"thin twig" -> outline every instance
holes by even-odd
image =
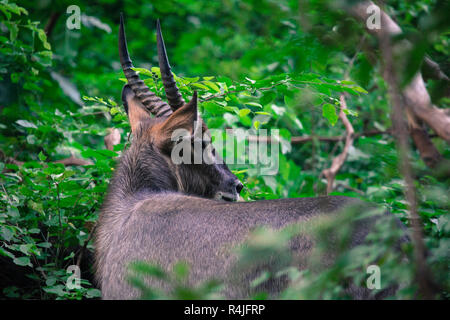
[[[63,233],[62,218],[60,204],[60,199],[59,184],[57,183],[55,183],[56,187],[57,199],[57,203],[59,222],[59,244],[57,250],[56,257],[57,261],[56,262],[58,266],[59,264],[59,257],[61,249],[64,243],[63,238]]]
[[[338,142],[346,139],[346,135],[340,136],[329,136],[331,137],[323,136],[319,136],[312,135],[308,136],[295,136],[291,137],[291,144],[300,144],[309,142],[315,140],[326,142]],[[385,130],[371,130],[359,133],[354,133],[354,139],[357,139],[361,137],[366,137],[378,135],[385,135],[383,134],[391,135],[392,133],[390,129]],[[248,136],[248,140],[252,142],[262,142],[271,143],[273,142],[270,136]]]
[[[55,12],[53,13],[52,13],[44,29],[45,32],[48,38],[50,36],[55,26],[57,21],[61,14],[61,12]]]
[[[92,238],[95,233],[96,227],[97,227],[97,223],[95,223],[90,233],[88,238],[85,242],[83,246],[80,251],[76,264],[79,268],[81,263],[83,255],[86,249],[88,244]]]
[[[342,188],[347,189],[349,190],[357,193],[361,195],[362,195],[366,194],[362,191],[358,189],[354,188],[353,187],[342,184],[337,184],[336,187],[344,187]]]
[[[70,157],[50,162],[51,163],[60,163],[66,166],[83,166],[92,165],[93,163],[92,161],[78,158],[76,157],[72,154]],[[11,157],[4,157],[4,162],[7,163],[13,164],[18,166],[22,166],[25,162],[24,161],[16,160],[15,158]]]
[[[354,140],[354,130],[344,111],[347,107],[344,95],[343,93],[340,97],[341,110],[339,116],[345,127],[346,131],[346,138],[344,147],[342,152],[337,156],[333,159],[331,167],[326,169],[322,171],[321,176],[323,175],[327,180],[327,194],[332,192],[335,178],[336,174],[344,163],[347,157],[350,148],[353,144]]]
[[[407,128],[405,121],[405,112],[407,109],[406,99],[402,93],[398,84],[399,79],[397,75],[393,58],[393,51],[390,39],[390,35],[384,33],[380,40],[381,53],[385,64],[384,73],[384,78],[387,83],[390,100],[393,110],[393,116],[394,132],[397,138],[398,150],[400,161],[400,168],[406,184],[405,195],[409,205],[411,226],[412,230],[412,237],[414,245],[414,252],[416,271],[416,280],[418,281],[420,297],[426,299],[434,299],[438,291],[430,272],[426,263],[426,248],[423,239],[423,235],[422,222],[417,210],[417,203],[416,192],[411,164],[409,160],[410,154],[410,148],[408,139]]]
[[[11,205],[13,204],[9,196],[9,195],[4,186],[3,183],[1,185],[4,192],[8,200],[8,201],[10,204]]]

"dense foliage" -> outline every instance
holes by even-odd
[[[81,29],[69,29],[65,23],[71,15],[66,10],[74,1],[0,1],[0,185],[0,251],[2,295],[8,298],[76,299],[100,297],[91,277],[92,231],[118,157],[128,144],[129,124],[120,102],[120,94],[124,81],[118,60],[117,39],[119,12],[124,12],[130,52],[140,74],[152,91],[164,98],[156,56],[155,20],[160,17],[171,63],[184,98],[189,100],[194,90],[198,90],[202,117],[210,128],[280,129],[279,172],[275,175],[252,174],[247,166],[231,167],[245,186],[242,194],[245,200],[316,196],[326,193],[327,181],[321,174],[343,147],[344,140],[328,141],[319,137],[342,137],[346,132],[338,117],[340,94],[347,93],[348,116],[358,136],[336,178],[334,194],[358,197],[378,203],[395,214],[408,226],[410,213],[405,199],[403,178],[398,169],[398,149],[391,133],[391,108],[377,53],[370,38],[363,29],[343,12],[348,1],[297,1],[245,0],[197,1],[82,1],[76,4],[81,8]],[[386,268],[385,284],[403,283],[395,298],[411,298],[415,296],[414,265],[404,259],[412,257],[412,244],[406,244],[401,253],[386,253],[398,235],[398,226],[386,223],[380,225],[368,245],[343,254],[336,265],[320,272],[301,272],[291,267],[278,271],[294,280],[294,285],[282,293],[281,298],[345,298],[339,283],[358,269],[375,261]],[[403,58],[402,81],[406,84],[419,69],[425,53],[440,65],[450,75],[448,13],[444,4],[435,0],[422,0],[413,2],[391,1],[384,9],[407,31],[403,36],[413,44]],[[426,166],[414,149],[412,157],[419,213],[423,221],[429,265],[444,297],[448,297],[450,282],[448,275],[450,238],[449,209],[449,178]],[[190,288],[182,283],[190,268],[180,262],[169,276],[154,266],[135,264],[133,269],[176,284],[175,298],[213,298],[220,283],[207,283],[199,288]],[[242,254],[242,262],[264,252],[282,256],[293,231],[285,230],[276,236],[267,230],[257,230],[251,245]],[[433,101],[442,108],[448,108],[450,102],[441,81],[427,80]],[[82,277],[81,289],[67,289],[67,266],[81,263]],[[122,141],[109,151],[104,147],[104,137],[110,133],[110,128],[119,128]],[[141,288],[146,298],[165,297],[133,277],[132,282]],[[54,162],[71,156],[91,162],[81,166],[67,166]],[[433,141],[444,158],[450,158],[450,147],[442,140],[436,137]],[[317,237],[333,229],[333,222],[323,221],[316,229]],[[275,274],[265,272],[253,282],[255,286]],[[300,143],[294,143],[293,136],[309,136],[313,139]],[[348,229],[336,231],[344,243]],[[350,213],[341,217],[343,226],[352,217]],[[363,134],[374,130],[380,131],[377,135]],[[263,292],[254,298],[266,298]],[[324,238],[322,243],[325,249],[328,240]]]

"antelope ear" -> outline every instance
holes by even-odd
[[[162,135],[171,140],[173,134],[177,130],[188,132],[190,136],[193,136],[197,130],[197,127],[200,126],[197,105],[197,93],[195,90],[193,96],[189,103],[186,104],[182,107],[177,110],[171,115],[168,118],[162,125],[160,129]]]
[[[150,120],[150,115],[145,111],[145,107],[139,100],[134,93],[130,86],[127,83],[122,90],[122,99],[130,124],[133,135],[134,133],[135,135],[142,122]]]

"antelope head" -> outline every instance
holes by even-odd
[[[139,188],[157,189],[163,191],[172,191],[219,200],[236,201],[243,186],[215,151],[212,145],[208,129],[198,114],[197,105],[197,95],[195,91],[190,101],[186,103],[176,84],[167,56],[159,21],[157,23],[157,45],[159,65],[163,84],[167,96],[168,104],[149,90],[134,69],[128,52],[122,14],[120,18],[119,41],[119,51],[121,66],[128,82],[122,89],[122,99],[130,124],[133,137],[132,145],[125,155],[125,159],[137,166],[134,170],[139,172],[141,180]],[[200,145],[201,155],[206,155],[209,161],[193,161]],[[179,149],[181,143],[188,143],[192,148],[182,148],[181,151],[190,150],[190,154],[180,154]],[[174,160],[174,155],[182,157],[185,161]],[[155,180],[161,180],[159,184],[155,187]],[[166,175],[165,179],[156,175]]]

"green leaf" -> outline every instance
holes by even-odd
[[[60,284],[61,285],[52,286],[48,287],[44,287],[43,289],[45,292],[54,294],[60,297],[64,297],[67,293],[64,289],[65,289],[65,286]]]
[[[359,92],[367,94],[368,92],[364,89],[363,88],[358,86],[354,86],[353,89],[357,91],[358,92]]]
[[[32,200],[29,200],[27,203],[29,207],[38,212],[44,215],[43,204],[41,202],[39,203]]]
[[[299,130],[303,130],[303,125],[299,118],[294,114],[296,113],[288,112],[287,115],[290,120],[297,126]]]
[[[89,289],[88,289],[86,293],[86,297],[89,298],[97,298],[101,297],[101,291],[97,289],[93,288]]]
[[[37,246],[45,248],[49,248],[53,245],[51,243],[47,242],[44,242],[37,244]]]
[[[28,255],[30,250],[33,245],[34,244],[23,244],[19,246],[19,249],[23,254]]]
[[[55,277],[49,277],[45,280],[47,281],[45,282],[47,286],[52,286],[56,284],[57,280],[57,278]]]
[[[16,258],[12,261],[17,265],[22,266],[28,266],[32,267],[33,266],[30,261],[30,258],[28,257],[18,257],[20,258]]]
[[[251,287],[254,288],[258,286],[269,279],[270,277],[270,273],[266,271],[263,272],[263,273],[251,282]]]
[[[120,109],[116,107],[114,107],[110,109],[110,114],[112,115],[116,115],[114,114],[120,113]]]
[[[185,279],[188,276],[189,272],[189,266],[187,263],[183,262],[179,262],[175,264],[173,268],[173,273],[174,271],[175,275],[181,279]]]
[[[11,76],[11,82],[14,83],[18,83],[20,79],[20,74],[18,73],[12,73]]]
[[[17,208],[18,207],[10,207],[8,210],[8,215],[13,218],[16,218],[20,216],[19,212]]]
[[[29,128],[33,128],[37,129],[37,126],[31,122],[27,120],[17,120],[16,123],[23,127]]]
[[[1,238],[5,240],[6,241],[10,241],[13,237],[15,233],[10,227],[2,226],[0,228],[0,234]]]
[[[200,78],[198,77],[182,77],[184,78],[180,78],[184,81],[185,84],[189,84],[190,83],[199,81]]]
[[[151,77],[153,76],[152,72],[150,70],[143,68],[136,68],[134,67],[131,69],[137,72],[142,75],[145,75]],[[158,70],[159,72],[159,69]]]
[[[66,170],[65,171],[62,177],[62,181],[64,179],[66,179],[76,174],[76,172],[72,170],[68,170],[70,169]]]
[[[217,76],[217,81],[225,83],[227,86],[231,86],[233,83],[231,79],[227,77],[223,76],[219,76],[218,78]]]
[[[42,43],[45,49],[50,50],[51,50],[51,46],[50,45],[47,41],[47,37],[44,30],[42,29],[38,29],[38,36]]]
[[[4,249],[0,247],[0,255],[9,257],[9,258],[13,259],[15,258],[14,254],[13,254],[5,249]]]
[[[13,23],[9,23],[8,25],[10,30],[10,41],[13,42],[17,39],[17,37],[19,29],[17,24]]]
[[[358,116],[358,112],[350,110],[351,109],[342,109],[343,112],[347,115],[355,116],[356,117]]]
[[[143,275],[146,275],[155,277],[159,279],[163,279],[167,277],[166,273],[158,266],[139,261],[135,262],[130,265],[130,269],[135,271]]]
[[[258,103],[254,102],[245,102],[244,104],[260,108],[262,108],[262,105]]]
[[[203,109],[209,113],[213,115],[222,115],[224,114],[226,110],[220,105],[216,103],[211,101],[207,101],[207,102],[202,103]]]
[[[38,155],[39,160],[41,161],[45,161],[47,158],[42,152],[42,150]]]
[[[193,83],[189,85],[202,89],[203,89],[207,91],[209,91],[209,88],[206,86],[200,83]]]
[[[64,258],[64,261],[71,259],[75,256],[75,253],[73,252],[72,251],[69,255]]]
[[[247,77],[245,77],[246,80],[253,84],[257,81],[251,79]]]
[[[53,55],[51,51],[39,51],[41,52],[36,52],[33,56],[40,64],[46,67],[50,67],[52,63],[52,59]]]
[[[336,110],[334,105],[328,103],[323,105],[322,113],[325,118],[329,121],[332,126],[333,126],[337,123],[338,117],[336,114]]]
[[[252,111],[249,109],[243,109],[239,110],[239,115],[240,117],[244,117],[250,113]]]
[[[230,106],[227,106],[223,107],[224,110],[232,112],[236,114],[237,114],[239,113],[239,109],[236,107]]]
[[[160,69],[159,67],[153,67],[149,70],[154,73],[157,74],[158,77],[161,78],[161,74]]]
[[[3,6],[5,5],[0,5],[0,11],[2,11],[4,13],[8,20],[10,19],[12,15],[11,14],[10,12],[5,9],[7,8]]]
[[[266,91],[268,92],[264,92],[263,96],[260,98],[260,102],[263,106],[264,105],[271,103],[276,97],[276,93],[271,91]]]

